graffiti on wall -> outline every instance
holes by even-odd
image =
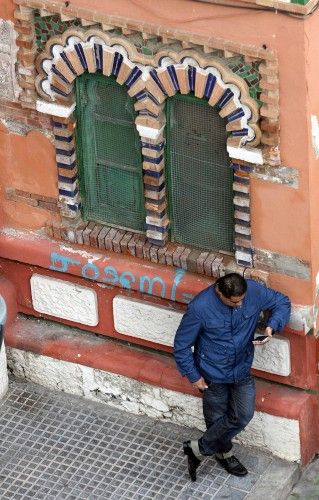
[[[143,293],[157,296],[171,300],[176,302],[177,294],[177,290],[185,275],[186,271],[182,269],[175,269],[172,283],[167,284],[162,277],[158,276],[140,275],[129,270],[121,271],[114,266],[109,265],[105,266],[101,266],[96,263],[88,261],[84,263],[80,260],[53,251],[50,255],[50,264],[49,268],[54,271],[65,273],[71,272],[76,265],[78,272],[83,278],[108,284],[130,290],[137,290]],[[193,294],[181,293],[179,300],[184,303],[188,303],[193,299]]]

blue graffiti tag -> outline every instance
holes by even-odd
[[[82,265],[80,260],[75,259],[52,252],[50,256],[52,262],[48,269],[61,272],[68,272],[71,265],[80,266],[82,277],[96,282],[100,277],[100,281],[112,285],[116,285],[126,289],[132,289],[132,285],[137,282],[137,277],[133,272],[129,271],[118,272],[114,266],[108,266],[104,267],[102,275],[97,265],[91,262],[87,262]],[[163,279],[158,276],[151,277],[147,275],[139,276],[138,290],[142,293],[153,295],[155,286],[161,297],[165,299],[166,289],[166,285]],[[170,300],[176,301],[176,296],[177,288],[185,275],[186,271],[182,269],[176,269],[174,275],[170,296]],[[194,297],[190,294],[184,293],[182,295],[184,303],[188,303]]]
[[[173,301],[177,300],[176,299],[176,292],[178,284],[180,283],[184,276],[185,276],[186,272],[184,269],[176,269],[171,292],[171,297],[169,298]]]
[[[190,303],[193,298],[194,298],[194,295],[192,294],[184,293],[182,294],[183,300],[186,304]]]
[[[139,289],[141,293],[147,293],[151,295],[153,294],[153,286],[156,282],[160,283],[161,287],[161,297],[164,298],[165,296],[166,286],[162,278],[161,278],[157,276],[153,278],[152,278],[148,276],[141,276],[140,278]],[[144,286],[146,289],[146,283],[148,286],[148,290],[145,289],[145,292],[144,290]]]
[[[100,273],[98,268],[97,267],[94,263],[89,263],[89,262],[83,266],[81,271],[82,277],[95,281],[98,279]],[[92,272],[93,274],[88,273],[88,271]]]
[[[51,252],[51,259],[52,265],[48,267],[52,270],[62,272],[67,272],[69,265],[73,264],[76,265],[80,265],[81,263],[79,260],[73,259],[59,254],[55,252]]]
[[[105,277],[103,278],[103,282],[115,285],[118,281],[119,279],[117,271],[113,266],[106,266],[104,269]]]
[[[122,273],[119,278],[119,281],[122,287],[127,289],[131,289],[131,284],[129,280],[129,278],[131,279],[132,283],[135,283],[136,279],[135,275],[132,272],[126,271]]]

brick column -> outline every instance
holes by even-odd
[[[267,61],[259,66],[259,70],[262,77],[260,81],[260,87],[262,91],[260,98],[262,105],[260,112],[262,118],[261,123],[261,132],[262,130],[261,142],[264,146],[264,157],[268,164],[272,166],[276,166],[280,165],[279,136],[279,89],[278,66],[278,60],[273,60],[271,61]]]
[[[143,93],[137,96],[138,100],[134,107],[139,113],[136,119],[136,126],[141,138],[141,142],[143,159],[143,173],[146,219],[146,233],[149,244],[153,244],[159,246],[164,246],[168,240],[168,236],[169,222],[167,213],[166,184],[164,168],[164,138],[165,116],[163,111],[164,105],[164,101],[167,95],[157,78],[155,70],[150,71],[151,78],[146,83],[146,87]]]
[[[167,242],[169,222],[167,214],[167,207],[165,181],[164,168],[164,145],[163,132],[154,140],[148,138],[142,137],[143,169],[146,216],[146,223],[148,242],[162,246]]]
[[[53,117],[52,122],[55,139],[56,157],[58,173],[59,205],[61,209],[61,215],[66,218],[72,221],[77,221],[80,217],[80,209],[81,205],[80,201],[78,175],[76,161],[74,134],[74,129],[75,121],[72,116],[66,119],[58,117]]]
[[[18,6],[14,13],[14,25],[18,35],[16,42],[19,48],[17,56],[18,64],[18,71],[19,75],[18,82],[22,90],[19,99],[22,107],[35,109],[36,105],[37,94],[35,86],[35,79],[36,75],[35,64],[35,58],[37,53],[36,44],[36,40],[34,24],[34,13],[33,9],[26,7]]]
[[[250,203],[250,180],[249,173],[253,170],[253,166],[238,160],[233,159],[231,165],[234,171],[234,181],[233,185],[234,197],[234,219],[235,225],[234,242],[235,256],[237,264],[247,267],[253,267],[253,253],[251,237],[251,226]]]

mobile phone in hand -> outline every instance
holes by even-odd
[[[262,344],[267,342],[269,338],[269,336],[265,335],[261,335],[263,336],[258,336],[254,338],[253,343],[262,343]]]

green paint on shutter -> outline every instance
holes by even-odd
[[[135,127],[135,118],[134,101],[127,93],[126,89],[118,84],[112,77],[108,78],[102,75],[85,73],[76,80],[77,107],[77,152],[80,169],[79,173],[80,179],[83,218],[135,230],[144,230],[145,219],[141,151],[138,134]]]
[[[171,222],[171,240],[203,249],[233,251],[233,192],[232,187],[233,175],[226,147],[227,134],[225,121],[219,117],[218,109],[210,107],[205,100],[198,99],[192,96],[177,95],[167,100],[166,112],[167,122],[166,173],[168,181],[169,203],[169,210]]]

